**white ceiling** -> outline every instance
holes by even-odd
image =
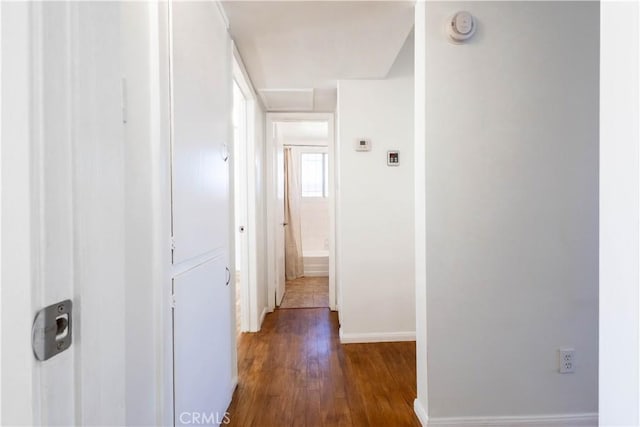
[[[222,2],[230,24],[230,31],[240,53],[257,92],[261,95],[266,108],[272,111],[331,111],[335,109],[337,79],[366,79],[385,78],[413,25],[413,1],[230,1]]]

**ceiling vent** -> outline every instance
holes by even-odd
[[[314,107],[314,89],[263,89],[259,91],[265,107],[269,111],[313,111]]]

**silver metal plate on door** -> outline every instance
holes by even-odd
[[[37,312],[34,321],[32,329],[32,346],[34,354],[37,360],[44,361],[62,352],[71,346],[72,340],[72,304],[71,300],[65,300],[46,307]]]

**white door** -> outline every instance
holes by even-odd
[[[205,424],[218,424],[223,421],[232,391],[232,359],[230,349],[232,345],[230,331],[232,327],[230,305],[222,302],[231,300],[230,285],[227,281],[230,277],[226,269],[226,259],[218,258],[174,278],[175,305],[174,326],[175,396],[175,425],[194,425],[194,416],[206,417],[217,422]]]
[[[120,47],[120,7],[119,3],[34,2],[21,4],[2,4],[2,103],[2,148],[3,180],[3,223],[3,250],[3,274],[2,280],[9,279],[12,291],[2,294],[3,317],[10,320],[10,348],[3,347],[3,403],[2,423],[8,425],[125,425],[124,321],[125,264],[122,252],[125,242],[123,169],[124,165]],[[69,348],[45,360],[35,360],[31,347],[31,328],[36,312],[45,307],[68,299],[72,300],[71,331],[60,335],[72,340]],[[11,214],[21,212],[21,216],[5,216],[5,207]],[[13,313],[4,311],[5,304],[11,304]],[[6,164],[21,170],[5,171]],[[9,227],[14,235],[4,233]]]
[[[189,261],[218,250],[228,250],[229,180],[228,164],[231,123],[232,92],[230,39],[214,2],[185,2],[177,1],[172,3],[171,21],[172,31],[173,161],[173,232],[175,244],[174,257],[175,264]]]
[[[173,2],[171,6],[172,76],[172,117],[173,139],[172,187],[173,263],[174,321],[173,339],[174,353],[174,417],[176,425],[194,424],[197,417],[206,416],[208,421],[220,422],[231,399],[233,390],[232,377],[235,346],[233,342],[231,279],[229,262],[231,201],[229,187],[229,154],[227,145],[231,140],[232,85],[231,74],[231,42],[215,2]]]
[[[41,282],[35,289],[37,296],[36,310],[65,299],[71,299],[77,304],[72,310],[72,344],[70,348],[46,361],[36,362],[35,366],[40,376],[41,400],[40,422],[55,424],[80,421],[74,417],[74,360],[82,367],[82,339],[77,327],[82,324],[82,310],[74,296],[86,297],[90,305],[92,297],[85,288],[89,272],[83,267],[83,274],[74,277],[74,236],[77,232],[74,222],[65,217],[71,213],[72,194],[62,182],[73,182],[76,175],[81,174],[88,178],[78,189],[75,202],[82,205],[82,197],[96,182],[87,175],[80,164],[73,164],[71,152],[80,157],[97,149],[95,138],[87,138],[86,146],[72,145],[74,129],[69,125],[60,125],[71,119],[71,112],[67,109],[60,109],[59,104],[74,101],[71,97],[72,87],[68,79],[72,71],[65,61],[44,54],[42,68],[49,78],[43,79],[42,95],[43,99],[42,131],[43,169],[39,172],[44,175],[43,184],[38,190],[43,196],[43,204],[36,208],[42,220],[41,242],[48,241],[49,245],[37,248],[45,264]],[[72,40],[70,13],[73,8],[68,5],[42,3],[42,29],[50,32],[51,36],[43,39],[43,51],[53,50],[58,52],[61,58],[69,59],[72,52],[61,47]],[[56,393],[53,386],[57,381],[66,393]],[[81,247],[91,243],[80,235],[78,241]],[[96,333],[87,319],[87,333]],[[77,113],[87,118],[89,111],[85,110]],[[80,127],[75,130],[84,133],[88,127]],[[87,58],[83,54],[79,60],[84,62]],[[105,76],[105,84],[109,85],[109,77]],[[59,32],[50,30],[58,26]],[[85,102],[80,98],[76,98],[76,102]],[[88,226],[84,231],[91,232]],[[91,16],[84,15],[89,21]]]
[[[284,193],[285,189],[284,166],[284,154],[283,145],[279,138],[276,141],[276,222],[275,226],[276,234],[275,249],[276,271],[276,305],[280,305],[284,296],[286,280],[285,273],[285,229],[287,225],[285,221],[284,208]]]

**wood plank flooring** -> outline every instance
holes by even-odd
[[[322,426],[421,426],[413,412],[413,401],[416,395],[415,342],[340,345],[338,335],[338,314],[325,309],[280,309],[266,316],[262,329],[259,333],[241,335],[238,348],[239,371],[239,383],[228,411],[232,426],[278,427],[283,426],[301,427]]]
[[[329,277],[303,277],[298,279],[287,281],[285,287],[285,293],[280,308],[329,308]]]

